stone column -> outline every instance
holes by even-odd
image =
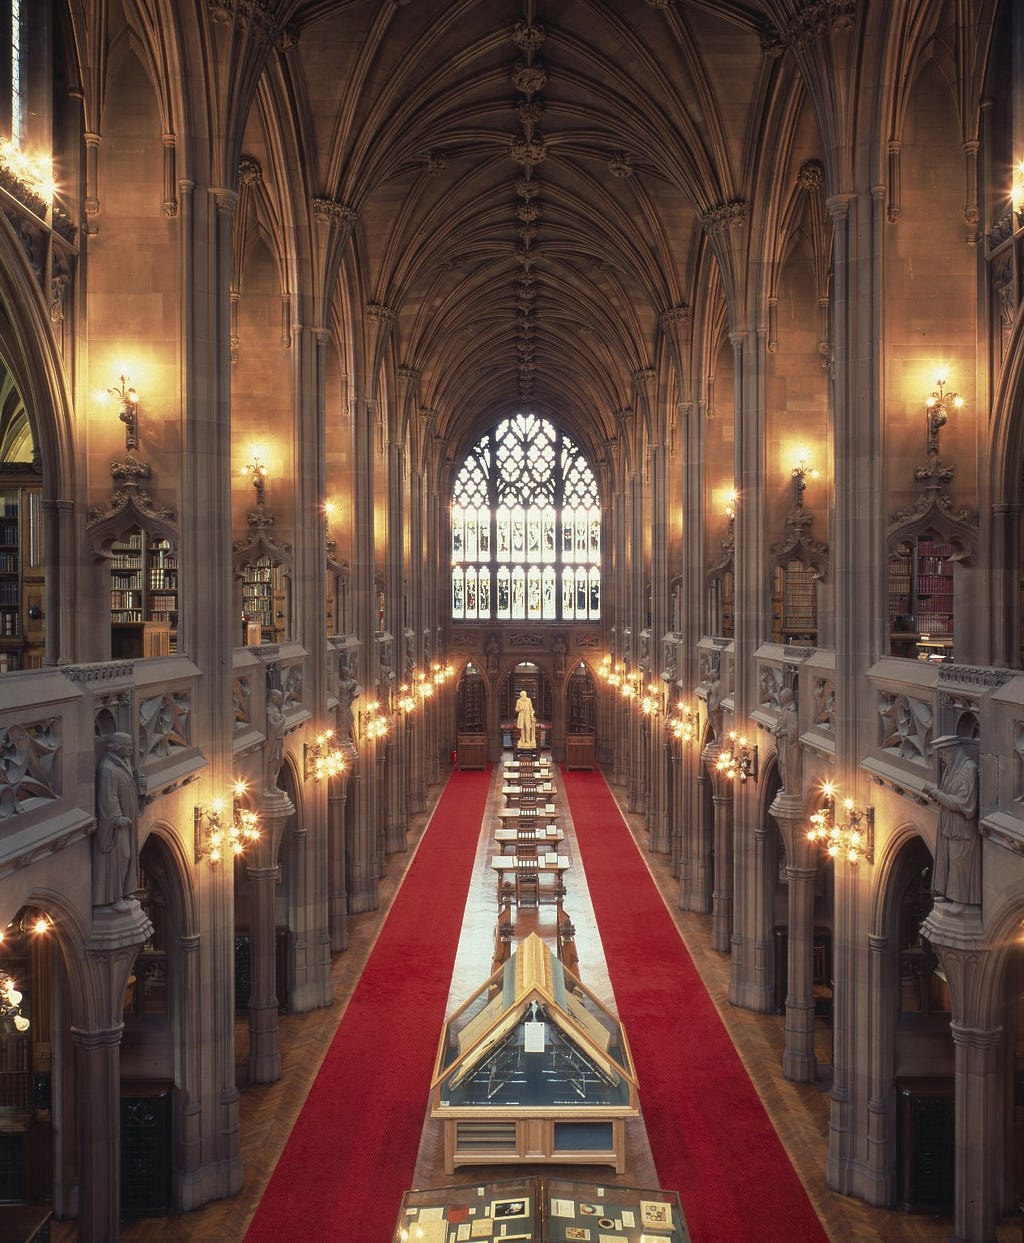
[[[873,1051],[867,1121],[868,1161],[867,1201],[872,1204],[889,1205],[894,1202],[896,1193],[895,1158],[892,1148],[892,1091],[897,1010],[897,978],[898,968],[896,955],[890,950],[888,936],[869,933],[868,996],[881,1000],[871,1008],[870,1043]]]
[[[732,904],[733,890],[733,825],[734,801],[732,784],[729,779],[715,775],[715,766],[721,747],[715,742],[704,749],[703,758],[710,772],[713,789],[714,823],[713,827],[715,848],[712,906],[711,948],[727,954],[731,949]]]
[[[684,850],[684,861],[681,882],[681,908],[706,915],[711,909],[714,878],[710,866],[711,852],[707,845],[712,839],[715,826],[707,824],[705,789],[711,779],[702,766],[693,784],[695,802],[690,820],[691,828],[688,834],[688,845]],[[689,861],[689,877],[685,870],[687,857]]]
[[[276,987],[275,893],[279,872],[276,856],[284,824],[295,810],[289,798],[283,792],[265,793],[263,798],[261,838],[255,849],[253,861],[246,866],[251,892],[249,1036],[250,1042],[248,1065],[250,1083],[272,1083],[281,1077],[281,1061],[278,1036],[278,999]]]
[[[1001,1129],[996,1123],[1004,1114],[1005,1073],[1005,1030],[994,1025],[990,997],[992,987],[987,962],[989,949],[979,907],[966,905],[955,911],[948,902],[939,901],[922,925],[922,934],[928,938],[940,959],[950,989],[954,1051],[955,1138],[954,1178],[955,1186],[953,1243],[992,1243],[996,1236],[998,1193],[1002,1184]]]
[[[345,840],[345,820],[349,771],[348,767],[345,772],[329,780],[328,788],[327,819],[329,874],[328,913],[332,954],[343,952],[348,946],[348,931],[347,927],[348,909]],[[350,755],[347,762],[351,766],[353,761]]]
[[[89,996],[88,1026],[73,1025],[71,1033],[75,1052],[75,1087],[77,1098],[78,1158],[81,1186],[78,1225],[80,1243],[116,1243],[120,1236],[120,1046],[123,1029],[123,1005],[128,976],[140,946],[152,932],[152,925],[134,900],[124,912],[105,907],[95,909],[92,934],[86,948]]]
[[[1004,1048],[1005,1033],[1002,1027],[984,1029],[965,1026],[954,1021],[951,1026],[955,1049],[955,1198],[953,1243],[988,1243],[996,1238],[997,1192],[1000,1181],[1001,1144],[997,1140],[998,1127],[994,1124],[1002,1115],[1001,1091],[1004,1080],[998,1071]]]
[[[814,1047],[813,934],[814,884],[817,873],[815,848],[803,831],[806,820],[799,798],[780,792],[770,808],[770,814],[776,819],[787,845],[790,862],[787,868],[788,902],[789,913],[787,947],[786,1044],[782,1063],[784,1077],[795,1082],[814,1082],[816,1075],[816,1060]]]

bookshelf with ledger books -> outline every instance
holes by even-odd
[[[773,620],[773,641],[780,643],[815,643],[817,638],[817,586],[813,568],[795,560],[775,569],[773,580],[772,616]]]
[[[172,654],[176,649],[178,593],[178,568],[177,553],[167,539],[135,528],[116,539],[111,546],[111,654],[113,658],[162,656]]]
[[[43,612],[44,580],[42,565],[42,518],[39,487],[15,485],[6,486],[0,481],[0,672],[41,667],[44,648]]]
[[[888,577],[890,650],[893,655],[916,657],[921,660],[950,658],[953,651],[954,601],[952,546],[925,536],[901,541],[890,560]]]
[[[284,641],[286,629],[286,596],[283,566],[265,555],[242,567],[242,641],[248,646]]]

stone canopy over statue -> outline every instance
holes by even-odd
[[[516,708],[518,735],[518,747],[522,749],[536,748],[536,722],[533,704],[525,689],[520,691],[516,704]]]

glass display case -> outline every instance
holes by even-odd
[[[530,934],[513,954],[447,1021],[442,1033],[431,1091],[431,1116],[444,1122],[444,1169],[450,1174],[458,1165],[527,1162],[610,1164],[620,1173],[624,1170],[625,1119],[639,1116],[636,1080],[625,1032],[615,1016],[566,969],[555,954],[536,934]]]
[[[411,1191],[404,1195],[392,1243],[460,1243],[474,1239],[528,1240],[532,1243],[563,1243],[566,1239],[595,1243],[604,1238],[621,1243],[691,1243],[677,1192],[660,1189],[598,1184],[535,1176],[497,1182]]]

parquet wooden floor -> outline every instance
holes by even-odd
[[[729,958],[710,949],[710,918],[677,910],[678,883],[672,876],[668,857],[650,855],[644,848],[646,835],[641,818],[624,814],[682,936],[807,1191],[834,1243],[949,1243],[952,1220],[876,1209],[829,1191],[824,1183],[829,1103],[827,1092],[810,1085],[794,1085],[783,1079],[784,1017],[751,1013],[728,1005]],[[413,817],[408,852],[392,857],[380,885],[380,909],[350,918],[350,948],[333,961],[335,1003],[329,1009],[281,1017],[282,1079],[276,1084],[243,1090],[239,1105],[245,1184],[237,1196],[185,1215],[125,1222],[122,1232],[124,1243],[239,1243],[343,1012],[427,820],[427,815]],[[484,938],[479,960],[490,959],[493,930],[494,894],[492,877],[486,876],[489,898],[474,911],[467,907],[468,941]],[[567,903],[576,925],[581,965],[594,958],[594,947],[586,942],[590,922],[579,908],[579,897],[571,891]],[[430,1186],[433,1158],[425,1127],[416,1184]],[[997,1243],[1023,1243],[1021,1217],[999,1223]],[[53,1223],[51,1243],[78,1243],[74,1223]],[[244,1065],[247,1043],[246,1024],[238,1024],[238,1065]],[[471,967],[464,972],[474,985],[483,979]],[[328,1243],[307,1237],[278,1243]],[[431,808],[441,792],[431,791]],[[332,1243],[364,1243],[356,1238]],[[453,1180],[439,1176],[434,1185]]]

